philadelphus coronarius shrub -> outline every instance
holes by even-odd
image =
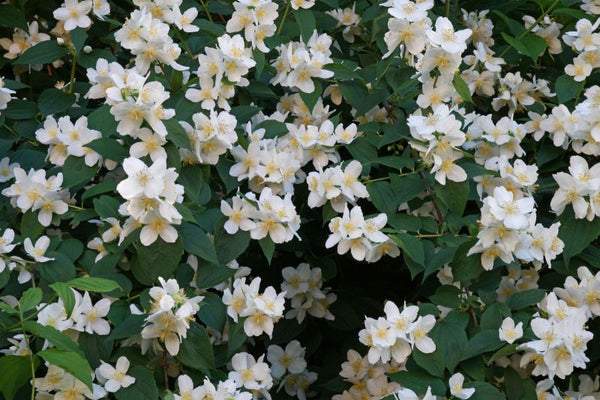
[[[214,400],[291,399],[356,400],[432,400],[436,399],[517,400],[600,399],[600,347],[595,339],[600,330],[600,0],[512,0],[508,1],[426,0],[18,0],[0,5],[0,258],[0,399]]]

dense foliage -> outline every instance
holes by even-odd
[[[476,1],[378,0],[67,0],[63,1],[11,0],[0,5],[0,72],[0,385],[0,399],[38,399],[324,399],[600,399],[600,347],[593,337],[600,332],[600,295],[600,74],[600,2],[596,0]]]

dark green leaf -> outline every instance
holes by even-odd
[[[178,121],[173,118],[163,121],[168,133],[167,138],[174,143],[178,147],[187,149],[191,150],[192,146],[188,135],[184,128],[180,125]]]
[[[149,246],[144,246],[140,244],[136,244],[136,256],[132,261],[131,270],[137,280],[144,285],[152,285],[157,281],[159,277],[167,278],[172,277],[180,262],[183,252],[183,240],[179,236],[174,243],[168,243],[159,238]]]
[[[198,226],[188,223],[184,223],[179,227],[179,231],[182,237],[185,251],[198,256],[205,260],[217,265],[220,264],[216,252],[214,245],[203,230]]]
[[[18,28],[29,31],[26,19],[23,13],[16,7],[12,5],[2,4],[4,5],[0,5],[0,25],[5,27]]]
[[[159,392],[152,371],[140,365],[134,365],[129,369],[127,374],[135,378],[135,383],[126,388],[122,388],[115,393],[115,397],[119,400],[159,400]]]
[[[4,397],[5,400],[12,400],[18,389],[27,383],[32,379],[30,361],[29,357],[23,356],[19,356],[7,355],[0,358],[0,371],[3,371],[0,375],[0,391]],[[36,362],[35,368],[39,362]]]
[[[72,106],[76,99],[74,94],[69,94],[55,88],[48,88],[42,92],[38,100],[38,108],[43,115],[50,115],[62,112],[69,109]]]
[[[513,310],[518,310],[530,306],[534,305],[541,301],[545,297],[546,291],[542,289],[533,289],[529,290],[516,292],[512,294],[506,299],[505,304],[508,307]]]
[[[206,330],[199,324],[193,321],[192,321],[186,337],[181,344],[180,350],[176,358],[183,364],[194,369],[201,370],[201,371],[215,368],[215,361],[212,346]]]
[[[15,64],[43,64],[50,63],[63,57],[68,54],[67,48],[59,46],[56,40],[46,40],[38,43],[34,46],[26,50],[21,56],[16,59]]]

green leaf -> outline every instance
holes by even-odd
[[[75,303],[75,299],[74,294],[72,290],[66,283],[62,282],[56,282],[50,285],[50,286],[56,293],[62,301],[67,315],[69,318],[74,308]]]
[[[38,216],[38,212],[29,211],[29,212],[24,213],[21,219],[20,228],[21,234],[25,237],[27,237],[34,241],[44,232],[45,228],[39,223]]]
[[[64,47],[59,46],[55,39],[40,42],[34,46],[26,50],[21,56],[16,59],[15,64],[45,64],[50,63],[63,57],[68,54],[68,50]]]
[[[126,148],[125,148],[114,139],[106,138],[101,138],[93,141],[85,146],[88,147],[100,154],[100,155],[106,159],[112,160],[116,162],[121,162],[130,155]]]
[[[259,244],[262,250],[264,255],[267,259],[269,266],[271,263],[275,248],[275,245],[269,236],[268,238],[268,236],[264,238],[259,240]]]
[[[46,361],[63,369],[85,384],[90,390],[93,390],[92,385],[92,370],[87,360],[78,353],[73,351],[68,351],[55,348],[42,351],[37,354]]]
[[[81,354],[78,344],[72,340],[69,336],[51,326],[45,326],[33,321],[25,321],[23,324],[24,329],[47,340],[56,348],[62,350],[76,352]]]
[[[545,297],[546,291],[542,289],[532,289],[530,290],[522,291],[513,293],[506,299],[505,304],[507,306],[512,310],[517,310],[522,309],[526,307],[534,305],[541,301]]]
[[[513,369],[509,367],[505,369],[504,382],[506,389],[508,400],[537,400],[538,398],[536,391],[536,385],[531,379],[527,378],[524,379]]]
[[[514,48],[521,54],[525,55],[529,57],[535,62],[537,62],[537,58],[544,52],[547,47],[545,40],[538,36],[533,34],[528,35],[521,39],[514,38],[507,34],[503,32],[501,32],[502,37]]]
[[[235,274],[236,270],[223,265],[217,265],[212,263],[199,260],[197,274],[197,285],[199,289],[204,289],[213,287],[223,282],[231,277]]]
[[[43,115],[50,115],[62,112],[69,109],[75,102],[76,98],[74,94],[69,94],[55,88],[48,88],[43,91],[38,99],[38,108]]]
[[[555,82],[555,90],[559,103],[563,104],[570,100],[574,98],[580,93],[584,86],[585,82],[583,81],[579,82],[575,82],[571,76],[565,75],[561,75]]]
[[[70,280],[67,284],[72,287],[79,290],[95,292],[102,293],[106,292],[110,292],[117,289],[121,289],[120,285],[116,282],[112,280],[103,278],[93,277],[81,277]]]
[[[167,278],[172,277],[180,262],[183,252],[183,240],[179,236],[174,243],[167,243],[162,238],[158,238],[155,242],[148,246],[144,246],[140,244],[136,244],[136,255],[132,261],[131,270],[136,279],[141,283],[145,285],[152,285],[157,281],[159,277]]]
[[[173,118],[168,120],[164,120],[163,122],[167,130],[167,136],[168,140],[172,141],[178,147],[187,149],[192,150],[192,146],[188,135],[184,128],[180,125],[178,121]]]
[[[458,308],[460,304],[460,298],[461,290],[454,286],[450,285],[444,285],[437,288],[435,294],[430,297],[430,300],[435,304],[450,308]]]
[[[111,340],[122,339],[128,338],[135,335],[140,334],[144,324],[146,315],[128,315],[124,320],[118,323],[107,338]]]
[[[71,261],[75,261],[80,257],[83,252],[83,244],[79,240],[75,239],[64,239],[59,243],[58,251],[68,257]]]
[[[118,183],[117,181],[104,181],[95,185],[88,189],[83,193],[81,197],[81,201],[83,202],[87,199],[96,195],[110,192],[114,192]]]
[[[479,277],[483,271],[483,268],[481,264],[481,254],[475,254],[468,256],[466,255],[470,249],[476,242],[472,240],[469,240],[460,246],[456,251],[454,259],[450,265],[452,268],[454,280],[466,283],[470,282]]]
[[[437,181],[434,185],[435,193],[445,206],[449,208],[453,213],[460,217],[463,215],[467,202],[470,190],[468,180],[463,182],[447,182],[446,185],[440,185]]]
[[[400,246],[405,253],[407,255],[414,261],[420,265],[424,265],[425,261],[425,255],[423,245],[421,241],[416,237],[412,235],[403,233],[399,233],[394,235],[390,235],[391,239]]]
[[[187,333],[187,337],[182,341],[179,353],[176,357],[178,361],[187,366],[200,371],[207,370],[215,368],[215,363],[213,349],[210,340],[206,331],[201,325],[194,321],[191,321],[189,329]]]
[[[491,365],[494,361],[503,357],[506,357],[518,352],[517,348],[520,344],[514,343],[505,346],[501,348],[493,354],[487,362],[487,366]]]
[[[497,388],[486,382],[471,382],[473,383],[463,385],[466,387],[471,387],[475,388],[475,392],[471,398],[470,396],[470,400],[505,400],[505,397]]]
[[[87,183],[96,175],[98,168],[86,166],[84,158],[69,156],[62,167],[63,178],[64,176],[63,184],[63,188],[73,188],[78,186],[82,186]]]
[[[240,255],[248,248],[250,241],[250,236],[249,232],[239,230],[234,234],[227,233],[224,228],[224,224],[227,219],[225,218],[221,218],[216,222],[214,233],[214,246],[219,260],[222,264],[226,264],[237,258]]]
[[[499,333],[497,329],[486,329],[488,330],[483,330],[475,334],[469,341],[462,356],[462,360],[465,360],[481,354],[496,350],[504,345],[499,338]]]
[[[470,90],[467,84],[461,76],[460,74],[455,74],[452,82],[455,89],[462,98],[463,99],[468,102],[473,104],[473,102]]]
[[[34,309],[42,300],[43,294],[41,288],[28,288],[23,294],[19,302],[19,306],[22,312],[25,312]]]
[[[390,215],[395,214],[400,203],[398,202],[393,189],[390,183],[381,181],[371,183],[366,185],[372,204],[380,211]]]
[[[214,245],[203,230],[198,226],[188,223],[183,223],[178,229],[183,241],[185,251],[198,256],[205,260],[217,265],[220,264]]]
[[[50,251],[45,255],[55,259],[38,265],[38,269],[42,278],[50,283],[67,281],[76,277],[76,270],[75,266],[70,258],[63,254],[55,251]]]
[[[287,134],[288,132],[287,126],[282,122],[274,120],[264,120],[254,128],[253,131],[260,129],[265,129],[265,133],[264,137],[272,139]]]
[[[78,27],[70,32],[70,37],[73,44],[77,53],[81,53],[80,52],[83,47],[88,36],[86,30]]]
[[[4,397],[5,400],[12,400],[17,390],[27,383],[32,379],[31,374],[31,367],[29,357],[21,356],[7,355],[0,358],[0,371],[3,371],[0,375],[0,391]],[[34,358],[35,361],[34,370],[37,369],[38,359]]]
[[[0,25],[6,27],[15,28],[19,28],[27,31],[29,30],[26,19],[24,15],[19,9],[12,5],[2,4],[4,5],[0,5]]]
[[[36,115],[37,111],[37,107],[36,103],[30,101],[18,99],[12,99],[8,104],[6,109],[2,111],[2,116],[8,119],[19,120],[27,120],[31,119]]]
[[[97,130],[102,133],[102,137],[106,138],[113,134],[116,134],[116,129],[118,124],[110,112],[110,106],[104,105],[91,112],[88,116],[88,127],[91,129]]]
[[[313,13],[311,10],[299,9],[294,11],[295,18],[300,30],[303,42],[307,43],[313,34],[316,28],[316,21]]]
[[[394,201],[398,202],[398,205],[416,198],[428,188],[429,183],[419,175],[415,174],[401,176],[403,177],[393,176],[391,177],[390,182],[394,191],[395,197]]]
[[[102,197],[92,199],[93,201],[94,209],[101,218],[107,218],[112,217],[119,218],[118,209],[121,203],[115,198],[107,195],[100,196]]]
[[[140,365],[134,365],[128,370],[127,374],[135,378],[135,382],[127,388],[122,388],[113,394],[119,400],[159,400],[159,392],[152,371]]]

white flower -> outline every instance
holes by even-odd
[[[88,292],[85,292],[82,300],[78,307],[73,310],[73,319],[76,324],[76,329],[86,332],[90,334],[107,335],[110,333],[110,324],[102,317],[106,317],[110,309],[110,300],[105,298],[100,300],[93,306]]]
[[[506,341],[510,344],[519,339],[523,336],[523,323],[519,322],[515,327],[515,323],[513,319],[508,317],[503,320],[502,325],[499,329],[499,336],[500,340]]]
[[[91,25],[91,20],[87,15],[92,9],[92,1],[88,0],[79,2],[78,0],[65,0],[61,7],[53,11],[53,16],[58,20],[64,22],[64,29],[67,31],[71,31],[77,27],[86,28]]]
[[[462,399],[467,399],[471,397],[475,392],[475,388],[463,388],[464,376],[460,373],[456,373],[449,378],[449,383],[451,394],[456,397]]]
[[[271,373],[273,377],[280,378],[288,371],[293,374],[300,374],[306,367],[306,362],[304,359],[305,350],[297,340],[293,340],[286,345],[285,350],[277,345],[270,345],[268,348],[267,358],[271,365]]]
[[[435,24],[436,30],[430,30],[426,33],[431,42],[441,47],[441,48],[449,53],[458,54],[462,53],[466,48],[466,40],[470,37],[472,32],[471,29],[466,29],[458,31],[455,31],[453,26],[449,19],[445,17],[438,17]]]
[[[39,238],[36,242],[34,247],[30,238],[25,238],[24,243],[24,248],[28,255],[35,259],[35,261],[43,263],[49,261],[54,260],[54,258],[49,258],[44,256],[47,250],[50,243],[50,239],[44,235]]]
[[[96,369],[98,375],[105,380],[104,387],[108,392],[113,393],[122,388],[126,388],[136,382],[136,378],[128,375],[127,374],[130,364],[129,360],[125,356],[121,356],[117,361],[116,368],[104,362]]]

